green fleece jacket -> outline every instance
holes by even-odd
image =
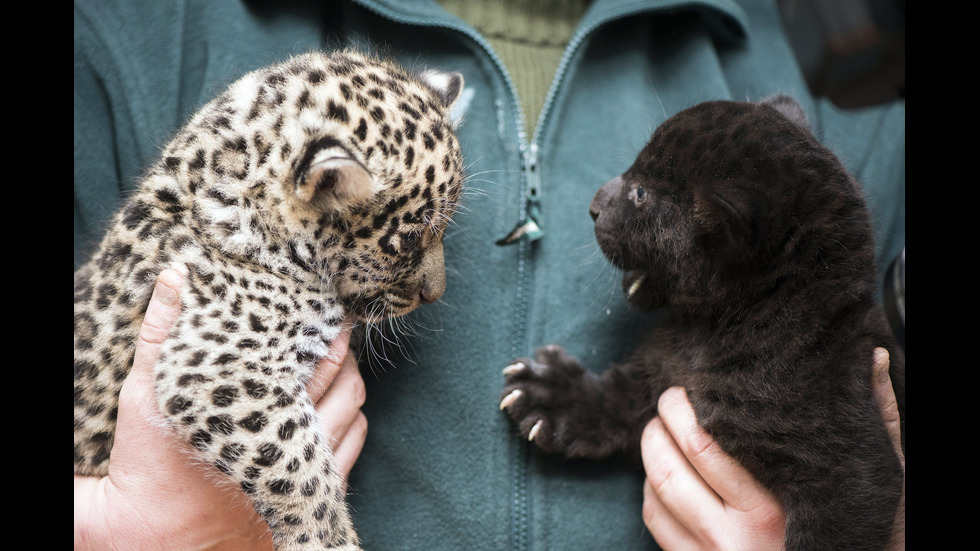
[[[670,115],[697,102],[713,99],[759,99],[779,92],[793,95],[807,109],[818,137],[838,153],[863,184],[874,215],[881,266],[899,253],[905,241],[905,102],[847,113],[811,97],[785,36],[774,0],[594,0],[570,36],[537,117],[525,123],[517,88],[488,38],[432,0],[272,1],[74,1],[74,263],[76,268],[92,250],[111,214],[167,139],[196,109],[241,73],[307,50],[355,46],[378,50],[411,66],[461,71],[466,81],[459,132],[469,179],[463,210],[445,239],[448,287],[443,299],[412,314],[416,334],[400,338],[401,350],[389,352],[389,361],[363,362],[370,433],[350,480],[350,500],[363,545],[372,550],[640,550],[657,548],[641,521],[642,473],[618,462],[600,465],[547,457],[520,440],[498,407],[504,365],[540,345],[559,342],[596,372],[627,352],[646,318],[627,309],[616,273],[597,250],[587,207],[599,186],[627,168],[654,128]],[[544,233],[503,246],[495,243],[532,216]]]

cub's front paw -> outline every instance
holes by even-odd
[[[560,453],[570,456],[589,456],[580,440],[594,420],[596,412],[593,408],[598,395],[596,376],[586,371],[577,360],[565,352],[560,346],[550,345],[537,349],[534,359],[520,359],[503,370],[506,380],[500,405],[518,426],[520,433],[545,451]]]

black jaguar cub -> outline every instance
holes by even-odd
[[[701,426],[783,502],[787,517],[786,549],[882,549],[889,539],[904,484],[903,469],[886,432],[871,386],[874,348],[885,347],[891,355],[890,370],[902,420],[904,450],[904,351],[895,344],[875,297],[878,290],[871,225],[859,186],[836,157],[810,135],[802,109],[792,100],[781,95],[759,103],[711,102],[697,105],[668,120],[657,130],[629,170],[600,188],[591,205],[597,240],[607,259],[624,272],[623,286],[630,304],[640,310],[665,309],[663,317],[627,360],[596,376],[555,345],[540,349],[535,360],[524,359],[508,368],[502,404],[526,436],[542,449],[574,457],[601,459],[620,453],[639,459],[640,433],[657,411],[657,398],[669,385],[685,386]]]

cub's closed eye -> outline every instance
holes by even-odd
[[[401,245],[403,250],[409,250],[417,246],[421,241],[421,237],[420,232],[413,231],[405,234],[400,238]]]

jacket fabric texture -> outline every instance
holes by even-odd
[[[595,243],[588,206],[597,188],[626,169],[659,123],[685,107],[711,99],[757,100],[781,92],[795,97],[808,112],[815,135],[836,152],[863,185],[874,219],[881,268],[905,247],[905,101],[849,112],[811,96],[790,47],[773,0],[594,0],[571,35],[535,125],[526,125],[512,79],[487,38],[432,0],[246,1],[74,2],[74,263],[76,269],[93,250],[109,218],[172,133],[217,92],[245,72],[309,50],[354,47],[379,52],[412,67],[459,71],[466,77],[459,131],[468,176],[463,208],[446,236],[447,290],[442,300],[410,314],[416,335],[398,337],[399,347],[386,349],[387,359],[362,359],[370,432],[348,487],[356,526],[367,550],[494,550],[657,549],[641,520],[642,473],[620,461],[599,464],[548,457],[521,440],[498,406],[505,365],[545,344],[560,343],[596,372],[626,354],[652,316],[630,312],[622,296],[619,273],[604,260]],[[496,242],[532,215],[543,233],[502,247]]]

